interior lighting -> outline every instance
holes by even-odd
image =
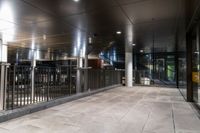
[[[121,31],[117,31],[116,34],[120,35],[122,32]]]

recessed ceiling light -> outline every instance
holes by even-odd
[[[46,35],[44,33],[43,38],[43,40],[46,40]]]
[[[117,31],[116,34],[121,34],[122,32],[121,31]]]
[[[72,0],[75,2],[79,2],[81,0]]]
[[[140,50],[141,53],[145,52],[143,51],[145,50]]]
[[[133,43],[132,46],[136,46],[137,45]]]

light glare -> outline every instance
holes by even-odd
[[[121,31],[118,31],[115,33],[120,34],[121,34]]]

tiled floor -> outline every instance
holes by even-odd
[[[7,122],[0,124],[0,133],[200,133],[200,121],[188,103],[185,102],[177,89],[168,88],[146,87],[134,87],[132,88],[120,87],[117,88],[71,102],[51,108],[46,110],[35,113]]]

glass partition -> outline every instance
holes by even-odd
[[[191,40],[192,48],[192,80],[193,94],[193,98],[194,102],[195,102],[200,105],[200,89],[199,91],[200,87],[200,53],[199,55],[200,51],[200,47],[199,44],[200,46],[199,39],[199,26],[198,26],[196,27],[195,27],[192,33],[192,42]]]

